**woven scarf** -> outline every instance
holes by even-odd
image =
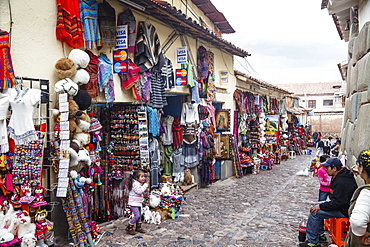
[[[0,29],[0,89],[4,89],[11,88],[17,85],[18,84],[15,77],[10,53],[9,34],[9,33]]]

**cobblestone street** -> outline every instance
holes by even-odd
[[[148,246],[152,247],[207,246],[217,247],[228,246],[248,246],[252,247],[273,246],[282,246],[286,247],[297,246],[298,242],[298,227],[301,220],[307,217],[310,205],[317,200],[319,184],[317,177],[307,176],[296,176],[297,172],[309,166],[310,162],[314,155],[301,155],[294,159],[290,159],[274,166],[272,170],[262,171],[257,175],[249,174],[240,179],[232,178],[217,182],[206,188],[198,189],[192,189],[185,194],[186,200],[180,212],[180,217],[173,220],[166,220],[159,225],[143,224],[147,232],[133,236],[125,233],[127,218],[118,219],[100,227],[106,232],[97,246],[111,247],[126,246]]]

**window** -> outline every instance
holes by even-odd
[[[326,99],[328,100],[323,100],[323,106],[333,106],[333,99]]]
[[[316,100],[308,100],[308,108],[316,108]]]

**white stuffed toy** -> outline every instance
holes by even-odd
[[[18,227],[17,236],[21,238],[27,234],[35,234],[36,226],[34,223],[31,223],[31,219],[30,216],[26,215],[23,213],[18,213],[18,217],[19,223]]]
[[[152,214],[148,206],[145,206],[143,210],[144,222],[147,223],[151,223],[152,219]]]
[[[22,238],[21,236],[22,241],[21,243],[21,247],[36,247],[36,241],[37,241],[36,237],[32,234],[28,233],[29,234],[25,234]]]
[[[78,85],[69,78],[66,78],[61,80],[56,83],[54,88],[55,92],[59,93],[60,92],[64,92],[71,96],[76,96],[78,92]]]
[[[158,206],[159,206],[161,200],[160,197],[160,193],[155,191],[152,191],[149,198],[150,198],[150,207],[155,208]]]
[[[75,75],[71,77],[72,81],[78,84],[79,85],[83,84],[87,84],[89,82],[90,78],[90,76],[88,72],[84,69],[78,69]]]
[[[72,60],[77,69],[82,68],[86,68],[90,61],[90,57],[89,56],[85,51],[78,49],[73,49],[69,54],[68,58]]]
[[[160,212],[153,211],[152,214],[152,218],[151,223],[154,224],[160,224],[161,222],[161,217],[159,213]]]
[[[78,160],[79,162],[83,162],[88,166],[92,165],[91,164],[91,159],[89,153],[85,148],[81,148],[78,153]]]

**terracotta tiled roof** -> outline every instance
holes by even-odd
[[[146,8],[144,12],[145,13],[171,26],[178,31],[182,33],[190,34],[196,37],[208,42],[218,48],[226,51],[234,55],[242,57],[250,56],[251,54],[220,37],[219,37],[211,30],[205,27],[201,26],[198,22],[187,16],[179,9],[165,1],[157,0],[136,0],[132,1]]]
[[[251,76],[236,70],[234,71],[235,75],[238,75],[246,78],[251,80],[256,83],[264,87],[276,90],[276,91],[280,91],[288,94],[292,94],[293,93],[289,91],[280,87],[270,84],[262,80],[257,79]]]
[[[210,0],[192,0],[192,1],[209,19],[220,29],[221,33],[225,33],[227,34],[231,33],[235,33],[235,31],[231,26],[223,14],[224,13],[219,12]]]
[[[294,95],[302,95],[306,92],[307,95],[317,95],[332,94],[340,91],[340,88],[333,88],[333,86],[341,86],[342,82],[340,81],[337,81],[333,82],[329,82],[309,83],[301,83],[281,84],[277,84],[277,86],[281,87],[294,93]]]

